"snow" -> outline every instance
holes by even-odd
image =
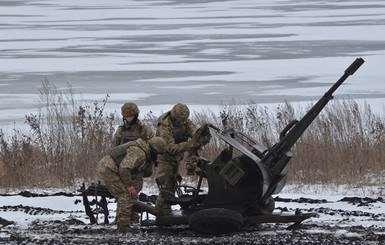
[[[22,229],[28,229],[28,227],[33,221],[40,220],[64,220],[70,217],[76,217],[83,221],[87,223],[88,222],[82,214],[82,216],[78,215],[78,218],[75,213],[84,210],[80,210],[81,205],[75,205],[75,200],[80,197],[73,198],[59,197],[43,197],[39,198],[16,196],[10,196],[8,197],[1,197],[2,205],[5,206],[18,206],[20,205],[30,207],[45,208],[60,211],[65,211],[65,213],[54,212],[50,213],[44,213],[35,215],[30,213],[27,213],[23,210],[17,210],[15,207],[15,211],[9,211],[9,210],[0,212],[0,216],[5,219],[9,221],[13,221]],[[74,211],[74,214],[70,213]]]
[[[0,244],[42,244],[182,244],[251,244],[275,244],[284,242],[286,244],[380,244],[385,234],[385,203],[382,198],[356,197],[354,190],[346,191],[345,195],[337,194],[332,188],[316,186],[308,186],[308,192],[296,193],[288,193],[292,190],[299,187],[287,185],[283,192],[273,196],[276,200],[274,214],[290,215],[299,210],[303,213],[316,213],[316,216],[303,221],[299,229],[294,231],[286,230],[290,224],[265,224],[260,227],[245,227],[234,233],[222,235],[214,235],[196,234],[189,230],[187,226],[153,227],[134,225],[141,232],[132,234],[116,234],[116,225],[103,225],[104,217],[102,213],[97,216],[98,224],[91,225],[85,212],[81,197],[75,191],[71,192],[74,196],[67,195],[32,197],[24,197],[15,192],[5,191],[12,195],[1,196],[0,219],[3,227],[0,231]],[[110,214],[108,219],[112,222],[115,216],[116,204],[113,199],[107,199]],[[29,190],[33,193],[52,194],[56,191],[36,190]],[[147,186],[143,191],[157,193],[157,189]],[[356,202],[348,202],[346,198],[353,198]],[[177,211],[180,207],[176,205],[172,208]],[[13,224],[4,225],[4,220]],[[366,193],[372,193],[372,187]],[[56,190],[57,193],[64,190]]]
[[[11,192],[3,190],[0,193],[8,192],[8,196],[0,196],[2,207],[12,206],[14,210],[6,209],[8,210],[0,209],[0,217],[7,220],[16,222],[15,225],[21,229],[28,229],[28,226],[35,221],[54,220],[63,220],[75,218],[85,223],[89,223],[89,219],[85,213],[80,194],[73,190],[74,196],[59,196],[24,197],[15,192]],[[320,186],[308,186],[307,191],[300,193],[292,193],[292,189],[299,188],[294,186],[289,185],[284,188],[282,193],[273,196],[276,198],[289,199],[300,199],[325,200],[321,203],[297,202],[289,202],[277,201],[275,213],[282,213],[280,209],[286,208],[290,211],[285,213],[293,213],[298,208],[301,210],[312,210],[321,208],[335,210],[342,210],[345,212],[353,211],[376,215],[385,215],[385,202],[378,201],[364,205],[359,205],[341,201],[345,197],[356,197],[358,196],[376,199],[379,193],[373,193],[370,186],[363,196],[361,191],[351,190],[346,192],[342,195],[333,190],[325,185],[321,190]],[[361,225],[365,227],[385,227],[384,219],[374,219],[370,216],[365,216],[351,217],[344,215],[334,215],[329,213],[319,213],[317,217],[304,222],[319,222],[325,225],[345,224],[347,226]],[[153,187],[149,187],[152,183],[146,182],[143,191],[148,195],[157,194],[158,190]],[[37,211],[38,214],[28,213],[23,208],[17,209],[21,205],[25,207],[30,207],[48,209],[45,211]],[[111,218],[115,216],[116,203],[110,199],[109,208]],[[49,192],[45,190],[29,190],[33,193],[38,194],[49,194],[55,193],[54,189]],[[103,218],[102,214],[99,218],[99,222],[103,223]],[[172,207],[177,211],[180,207],[177,205]],[[56,192],[61,192],[64,190],[56,190]]]
[[[67,81],[73,86],[81,98],[87,101],[102,101],[107,93],[111,97],[106,107],[107,112],[115,112],[126,100],[136,101],[140,106],[141,116],[151,112],[156,115],[168,110],[176,103],[185,101],[193,111],[209,110],[215,112],[220,111],[220,105],[238,99],[245,104],[253,98],[260,106],[271,106],[289,99],[294,103],[306,103],[317,100],[329,86],[324,82],[331,83],[337,80],[356,57],[363,57],[366,62],[336,93],[336,99],[351,98],[362,104],[368,103],[374,112],[383,113],[385,93],[384,73],[385,47],[385,3],[379,0],[367,1],[358,0],[334,1],[261,0],[199,1],[145,1],[123,0],[97,1],[19,0],[0,2],[1,53],[0,60],[0,124],[3,131],[11,133],[14,127],[23,128],[24,115],[36,112],[39,88],[44,77],[52,81],[60,89],[65,89]],[[319,204],[278,202],[277,206],[286,207],[290,210],[326,208],[375,214],[385,214],[385,203],[377,201],[364,207],[338,201],[347,196],[374,197],[382,196],[383,186],[375,186],[352,190],[327,186],[287,186],[278,196],[284,198],[297,198],[326,199],[326,203]],[[41,207],[54,210],[44,214],[30,215],[23,210],[7,211],[0,210],[0,217],[17,222],[15,226],[25,230],[34,220],[50,220],[74,218],[88,222],[79,196],[22,197],[16,196],[0,196],[1,205]],[[331,225],[340,224],[385,227],[384,219],[369,219],[365,216],[350,218],[322,213],[317,217],[305,222],[320,222]],[[149,188],[146,193],[156,194],[156,190]],[[347,231],[338,230],[339,235],[347,235]],[[0,238],[8,234],[0,232]],[[115,209],[111,203],[111,213]]]

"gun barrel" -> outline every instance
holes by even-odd
[[[336,90],[349,76],[354,74],[360,67],[364,62],[365,61],[361,58],[357,58],[345,71],[343,76],[325,93],[325,97],[326,96],[330,97]]]
[[[364,62],[365,61],[361,58],[357,58],[345,71],[346,74],[353,75],[360,67]]]
[[[269,149],[268,153],[260,161],[264,163],[268,166],[272,167],[273,174],[279,173],[286,166],[274,166],[282,155],[290,150],[291,148],[301,136],[326,105],[333,97],[332,95],[335,90],[351,75],[365,62],[362,58],[357,58],[345,71],[344,75],[327,91],[324,95],[305,115],[300,121],[296,122],[294,126],[292,126],[289,131],[282,136],[279,142]]]

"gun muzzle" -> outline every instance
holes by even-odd
[[[362,58],[358,58],[345,70],[345,74],[349,75],[353,75],[365,61]]]

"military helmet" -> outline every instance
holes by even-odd
[[[129,102],[127,103],[126,103],[121,107],[121,111],[122,115],[126,117],[130,115],[133,116],[138,115],[140,111],[139,110],[138,106],[135,103]]]
[[[167,145],[167,144],[163,138],[161,137],[156,137],[158,136],[151,138],[148,142],[151,148],[156,151],[156,152],[161,154],[162,153],[164,152]]]
[[[171,113],[171,117],[175,120],[187,120],[190,114],[189,108],[184,104],[180,103],[179,103],[172,108]]]

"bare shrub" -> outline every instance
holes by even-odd
[[[305,132],[293,148],[294,157],[289,163],[289,182],[294,184],[333,184],[340,185],[347,184],[352,187],[384,183],[383,172],[383,164],[385,160],[385,154],[382,150],[385,139],[385,118],[373,113],[369,105],[360,108],[357,103],[351,100],[336,100],[329,103],[326,107]],[[222,129],[227,128],[234,128],[247,134],[266,147],[271,147],[278,139],[279,134],[291,120],[302,118],[312,105],[294,109],[290,103],[284,103],[271,110],[265,107],[258,107],[254,102],[248,105],[225,105],[220,113],[220,117],[207,113],[200,114],[195,120],[200,121],[204,120],[214,122],[217,126],[221,125]],[[226,145],[213,139],[204,149],[202,155],[208,156],[212,160]]]
[[[313,123],[300,139],[294,148],[294,158],[289,164],[290,180],[294,182],[304,183],[319,184],[327,183],[356,185],[369,184],[374,184],[370,179],[374,177],[377,180],[381,179],[382,163],[385,159],[385,154],[381,153],[381,149],[384,142],[384,119],[373,113],[367,104],[361,109],[355,101],[332,101]]]
[[[111,144],[113,129],[114,115],[104,115],[104,107],[107,102],[108,95],[101,105],[97,101],[92,105],[78,105],[79,102],[74,100],[74,94],[70,85],[65,93],[57,89],[46,80],[39,92],[39,103],[38,114],[26,115],[26,122],[30,128],[29,134],[19,132],[15,132],[9,143],[4,139],[4,135],[0,135],[1,147],[1,158],[8,172],[7,177],[0,181],[2,187],[25,186],[56,187],[70,186],[80,179],[89,180],[96,178],[96,165],[100,158],[104,155]]]
[[[101,103],[95,102],[91,105],[76,100],[71,86],[64,92],[44,80],[40,93],[40,106],[37,114],[26,115],[26,122],[30,129],[28,134],[15,129],[12,137],[7,140],[0,129],[0,184],[3,188],[12,187],[65,187],[73,185],[80,181],[97,181],[96,164],[106,153],[110,147],[115,125],[118,125],[114,114],[105,115],[104,109],[109,95]],[[292,149],[294,156],[288,166],[290,183],[299,185],[314,184],[321,185],[325,184],[346,185],[353,187],[384,184],[383,167],[385,156],[383,149],[385,141],[385,118],[372,112],[369,105],[360,106],[352,100],[344,101],[332,100],[310,126]],[[280,104],[274,109],[259,106],[252,102],[247,105],[224,105],[218,114],[208,110],[192,112],[191,118],[198,127],[208,121],[222,130],[233,128],[241,131],[266,147],[270,147],[278,141],[279,134],[293,119],[299,119],[310,109],[311,105],[295,108],[289,103]],[[210,142],[200,151],[200,155],[212,161],[226,146],[218,137],[213,137]],[[155,131],[158,117],[149,112],[142,120]],[[185,174],[183,165],[180,173]]]

